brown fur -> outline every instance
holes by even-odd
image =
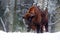
[[[46,10],[45,11],[41,11],[41,9],[38,8],[37,6],[33,6],[27,11],[27,13],[24,15],[24,17],[27,20],[31,16],[31,13],[33,16],[36,16],[34,18],[32,18],[31,23],[29,24],[29,27],[31,27],[33,30],[36,30],[38,26],[35,25],[39,25],[40,26],[41,32],[43,32],[43,26],[46,26],[46,23],[48,25],[47,23],[48,23],[48,9],[46,8]],[[48,28],[48,27],[47,27]],[[45,28],[46,29],[46,28]],[[47,30],[46,31],[47,31]]]

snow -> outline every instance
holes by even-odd
[[[29,33],[31,32],[27,33],[15,32],[11,32],[5,33],[7,32],[0,31],[0,40],[60,40],[60,32],[52,33],[47,33],[49,32],[45,33]]]

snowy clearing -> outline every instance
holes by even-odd
[[[60,40],[60,32],[52,33],[37,33],[39,34],[35,33],[29,33],[31,32],[27,33],[15,32],[11,32],[5,33],[7,32],[0,31],[0,40]]]

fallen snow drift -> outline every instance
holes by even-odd
[[[5,33],[7,32],[0,31],[0,40],[60,40],[60,32],[52,33],[37,33],[39,34],[35,33],[27,33],[15,32],[10,33],[12,32]]]

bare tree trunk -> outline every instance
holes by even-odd
[[[17,0],[15,0],[14,10],[13,19],[14,17],[13,22],[13,31],[15,31],[16,30],[17,20],[16,8],[17,4]]]

